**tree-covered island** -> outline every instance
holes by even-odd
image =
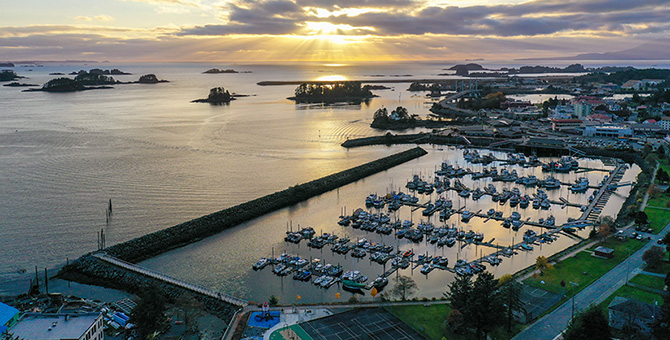
[[[230,101],[235,100],[235,95],[232,94],[227,90],[222,87],[217,87],[210,89],[210,92],[207,98],[203,99],[196,99],[191,102],[198,103],[209,103],[213,105],[221,105],[230,103]]]
[[[293,100],[297,103],[334,103],[339,102],[360,103],[376,96],[370,90],[368,86],[362,86],[360,81],[344,81],[342,82],[310,84],[304,83],[298,86],[295,90],[295,96],[287,98]]]

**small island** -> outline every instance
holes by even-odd
[[[72,92],[88,90],[97,89],[113,88],[109,86],[86,86],[86,83],[84,81],[62,77],[63,78],[59,78],[53,79],[44,84],[41,89],[33,89],[23,90],[26,92],[40,91],[47,92]]]
[[[203,72],[205,74],[212,74],[231,73],[241,73],[233,69],[223,69],[213,68]],[[244,73],[251,73],[248,71],[244,71],[246,72],[241,72]]]
[[[387,109],[383,107],[376,111],[373,116],[373,121],[371,125],[372,128],[381,129],[403,129],[413,127],[415,126],[418,120],[418,115],[410,115],[407,109],[401,106],[399,106],[389,114]]]
[[[11,81],[19,79],[24,77],[22,77],[17,75],[14,71],[10,70],[4,70],[0,71],[0,81]]]
[[[229,91],[224,89],[223,87],[216,87],[211,89],[210,88],[210,92],[207,98],[203,99],[197,99],[190,102],[197,103],[208,103],[214,105],[221,105],[230,103],[230,101],[235,100],[234,95],[231,95]]]
[[[145,74],[147,75],[142,75],[136,83],[143,84],[147,84],[166,83],[170,81],[165,80],[159,80],[155,74]]]
[[[0,67],[15,67],[15,64],[11,62],[0,62]]]
[[[124,72],[118,69],[106,70],[95,68],[88,71],[88,72],[84,70],[81,70],[77,72],[71,72],[70,75],[75,75],[89,73],[89,74],[106,75],[130,75],[131,73]]]
[[[369,87],[362,87],[360,81],[346,81],[342,82],[310,84],[304,83],[298,86],[295,90],[295,96],[286,98],[293,100],[297,103],[330,103],[343,102],[359,104],[364,101],[368,101],[370,98],[377,97],[370,91]]]
[[[25,87],[38,86],[40,85],[34,84],[23,83],[15,82],[11,82],[13,83],[6,84],[2,86],[9,87]]]

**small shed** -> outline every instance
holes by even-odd
[[[0,302],[0,334],[4,332],[11,326],[16,323],[19,317],[19,311],[15,308]]]
[[[602,246],[598,246],[595,250],[595,255],[598,256],[607,258],[611,258],[614,257],[614,251],[613,249]]]

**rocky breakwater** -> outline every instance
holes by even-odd
[[[67,265],[56,277],[85,284],[101,286],[136,293],[149,289],[157,290],[171,301],[173,301],[185,294],[192,296],[201,301],[206,309],[212,313],[217,315],[223,320],[230,320],[235,312],[239,307],[211,297],[203,294],[198,294],[188,290],[148,276],[118,267],[103,261],[90,254],[88,254]]]
[[[471,144],[467,144],[467,142],[460,137],[440,135],[431,133],[401,134],[393,134],[389,132],[381,136],[367,137],[347,140],[341,146],[348,148],[375,145],[415,144],[455,145],[469,145],[481,147],[485,147],[494,142],[499,140],[492,138],[479,138],[467,137]]]
[[[144,260],[166,251],[192,243],[219,232],[268,213],[300,202],[387,169],[425,155],[426,151],[417,147],[412,149],[391,155],[374,161],[277,192],[181,224],[115,245],[105,249],[106,253],[117,258],[130,262],[136,262]]]
[[[313,197],[427,154],[425,150],[418,147],[398,153],[346,170],[305,183],[229,208],[159,231],[103,249],[107,255],[132,263],[147,259],[159,254],[197,241],[242,223],[276,210],[290,206]],[[143,275],[125,270],[119,267],[101,261],[91,254],[87,254],[65,266],[58,275],[62,278],[84,283],[112,287],[134,292],[141,287],[155,280]],[[158,282],[158,287],[163,287],[168,295],[174,295],[180,289],[162,282]]]

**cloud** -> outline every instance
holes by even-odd
[[[92,17],[86,16],[78,16],[74,17],[75,20],[82,21],[87,21],[89,22],[94,20],[97,21],[110,21],[114,20],[114,18],[108,15],[97,15]]]
[[[114,18],[108,15],[98,15],[93,17],[95,20],[102,21],[110,21],[114,20]]]

